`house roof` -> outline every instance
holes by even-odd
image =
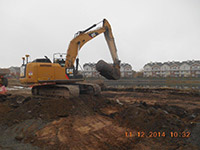
[[[96,65],[96,63],[86,63],[82,66],[84,67],[86,66],[95,67]]]
[[[180,66],[185,63],[186,64],[191,65],[195,64],[199,64],[200,66],[200,61],[198,60],[190,60],[186,61],[182,61],[182,62],[177,61],[173,61],[169,62],[171,61],[162,63],[161,62],[157,62],[151,63],[153,62],[145,64],[144,67],[148,65],[152,67],[152,66],[159,65],[157,66],[167,65],[171,66],[175,65]]]

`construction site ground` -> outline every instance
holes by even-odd
[[[49,150],[134,150],[183,150],[200,149],[200,95],[199,91],[189,90],[157,89],[141,89],[125,88],[121,89],[113,88],[107,88],[102,92],[100,96],[82,95],[78,98],[65,99],[61,98],[48,97],[32,96],[29,87],[22,87],[14,83],[9,86],[7,96],[0,96],[0,150],[38,150],[42,149]]]

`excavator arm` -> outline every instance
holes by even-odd
[[[114,39],[112,32],[111,27],[108,21],[104,19],[104,24],[105,30],[104,35],[106,40],[111,54],[114,64],[115,65],[120,65],[120,61],[118,57],[116,45]]]
[[[105,38],[107,42],[109,48],[113,61],[114,65],[119,67],[120,62],[118,58],[117,51],[117,50],[112,32],[111,27],[109,23],[105,18],[103,21],[103,25],[102,27],[95,30],[89,31],[90,30],[98,25],[96,24],[95,24],[87,29],[83,31],[79,31],[76,35],[74,39],[70,42],[67,52],[65,66],[67,68],[72,68],[74,65],[74,63],[78,54],[78,52],[84,44],[85,44],[89,41],[102,33],[104,33]]]
[[[108,79],[116,80],[120,78],[120,61],[117,54],[117,50],[112,32],[112,31],[111,27],[109,23],[105,18],[103,21],[103,26],[95,30],[89,31],[93,28],[97,26],[97,24],[95,24],[92,26],[83,31],[81,31],[77,32],[74,39],[72,39],[70,43],[68,48],[66,57],[65,66],[66,70],[70,68],[74,68],[74,63],[78,54],[78,53],[82,46],[92,39],[101,34],[103,32],[107,43],[112,57],[113,63],[113,65],[110,65],[105,62],[106,61],[101,60],[97,63],[96,68],[99,73],[103,76]],[[77,72],[77,66],[79,65],[76,65],[76,74]]]

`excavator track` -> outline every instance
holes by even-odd
[[[32,90],[32,94],[35,95],[45,96],[50,97],[60,97],[65,98],[78,97],[79,95],[79,87],[76,85],[64,85],[50,84],[48,85],[39,85],[33,86]]]
[[[101,91],[101,90],[100,86],[96,84],[87,83],[83,83],[79,82],[81,83],[70,84],[72,85],[64,84],[52,84],[40,85],[36,85],[32,87],[32,94],[35,95],[50,97],[55,97],[70,98],[77,97],[81,94],[95,95],[99,95]]]
[[[90,83],[78,82],[75,84],[79,85],[80,90],[80,94],[87,94],[96,95],[100,95],[101,91],[101,87],[97,84]]]

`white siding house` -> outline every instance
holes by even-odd
[[[169,64],[164,63],[161,67],[161,76],[165,77],[170,76],[170,68]]]
[[[144,66],[144,76],[148,77],[152,76],[152,69],[151,65],[148,64]]]
[[[191,73],[190,70],[190,65],[188,63],[184,62],[180,65],[180,76],[183,77],[189,77]]]

